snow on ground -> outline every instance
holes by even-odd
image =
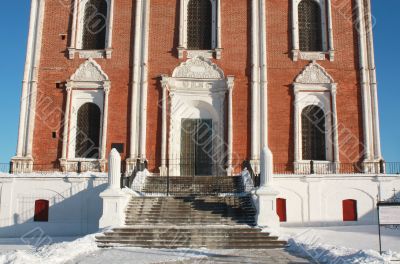
[[[135,263],[147,264],[148,263],[157,263],[173,261],[179,261],[197,258],[207,257],[208,251],[204,249],[195,250],[187,249],[170,250],[156,249],[130,248],[122,248],[102,249],[98,248],[95,240],[95,236],[100,234],[94,234],[66,242],[61,242],[36,248],[25,245],[20,239],[0,239],[0,264],[53,264],[76,263],[94,264],[101,263],[132,263],[132,260],[136,260]],[[71,238],[61,238],[67,240],[71,240]],[[54,239],[56,242],[61,239]]]
[[[280,228],[281,239],[288,240],[288,251],[297,255],[313,259],[317,262],[324,263],[389,263],[391,261],[400,261],[400,230],[389,229],[382,227],[382,249],[384,253],[381,257],[379,253],[379,249],[378,226],[342,226],[340,227],[325,227],[303,228]]]
[[[192,250],[188,249],[169,250],[155,249],[127,248],[99,249],[95,242],[95,235],[89,235],[79,239],[67,238],[53,238],[54,244],[43,246],[36,249],[25,245],[20,239],[0,239],[0,264],[40,264],[83,263],[87,264],[102,263],[129,263],[133,262],[142,264],[153,263],[161,263],[187,260],[197,258],[209,258],[216,254],[231,254],[229,250],[220,250],[216,251],[203,249]],[[294,255],[300,256],[315,260],[316,263],[331,263],[335,264],[360,263],[372,264],[391,263],[390,261],[400,260],[400,230],[389,230],[382,227],[384,256],[380,256],[378,252],[378,245],[377,226],[348,226],[346,227],[286,228],[281,228],[280,235],[282,239],[287,239],[289,243],[287,251]]]

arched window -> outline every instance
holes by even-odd
[[[352,199],[342,200],[343,217],[343,221],[356,221],[358,220],[357,205],[357,201]]]
[[[79,108],[77,118],[76,144],[75,153],[76,158],[92,158],[96,159],[99,157],[100,125],[101,112],[99,108],[96,104],[92,103],[86,103]]]
[[[320,107],[311,105],[304,108],[302,112],[302,154],[303,160],[326,160],[326,153],[325,130],[325,116],[324,112]]]
[[[35,202],[34,221],[37,222],[48,222],[49,210],[49,201],[47,200],[36,200]]]
[[[212,6],[210,0],[190,0],[188,5],[187,30],[187,48],[193,50],[208,50],[212,49]]]
[[[319,4],[314,0],[302,0],[298,7],[299,34],[299,45],[301,51],[323,51],[322,44],[322,32],[321,13],[321,9]]]
[[[276,201],[277,211],[278,217],[279,215],[280,222],[286,222],[287,220],[286,202],[286,199],[280,198],[279,197]]]
[[[104,49],[106,45],[107,18],[107,1],[103,0],[90,0],[85,4],[83,24],[82,45],[82,50],[97,50]]]

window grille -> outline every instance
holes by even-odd
[[[82,42],[82,50],[96,50],[105,48],[106,36],[107,14],[107,2],[104,0],[89,0],[86,4],[85,8],[84,17],[83,29]]]
[[[190,0],[188,4],[187,33],[187,42],[188,49],[195,50],[210,50],[212,45],[212,6],[210,0]]]
[[[321,9],[319,4],[313,0],[304,0],[300,2],[298,9],[299,27],[299,43],[301,51],[322,51],[322,30],[321,13]]]
[[[100,119],[101,115],[100,110],[98,106],[92,103],[87,103],[80,107],[78,112],[77,123],[76,139],[76,143],[75,156],[78,158],[90,158],[97,159],[99,156],[99,150],[100,128]]]
[[[302,115],[302,152],[303,160],[326,160],[326,153],[325,130],[325,116],[324,112],[320,107],[316,106],[308,106],[303,110]]]

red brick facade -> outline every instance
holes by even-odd
[[[66,92],[62,88],[56,88],[56,81],[65,82],[85,60],[80,58],[68,59],[67,50],[71,36],[71,5],[51,0],[46,2],[43,31],[43,43],[39,68],[38,91],[39,97],[34,130],[33,157],[36,164],[58,163],[62,151],[63,117],[66,101]],[[309,62],[302,60],[294,62],[291,55],[292,46],[291,25],[291,1],[267,0],[267,31],[269,115],[269,143],[276,163],[288,163],[294,160],[293,94],[292,85],[295,79]],[[225,76],[231,75],[235,76],[235,85],[233,95],[233,147],[234,159],[249,159],[251,147],[251,0],[246,0],[222,1],[221,11],[222,17],[222,59],[212,61],[224,71]],[[351,20],[353,8],[350,4],[339,10],[332,8],[332,19],[335,50],[335,60],[318,62],[333,78],[338,85],[337,94],[338,121],[344,132],[339,132],[339,146],[341,141],[347,142],[340,154],[340,162],[354,162],[361,159],[363,137],[362,128],[362,108],[358,70],[358,52],[357,33]],[[147,157],[150,162],[150,171],[158,172],[161,138],[161,109],[158,104],[161,99],[160,74],[170,74],[185,59],[179,59],[177,54],[179,18],[179,0],[151,0],[148,75]],[[114,5],[113,48],[112,59],[95,59],[109,77],[111,82],[109,106],[107,146],[107,153],[111,150],[111,143],[125,143],[124,159],[129,156],[130,132],[130,105],[132,74],[132,62],[135,26],[135,1],[115,0]],[[57,139],[52,139],[52,132],[57,132]],[[350,134],[352,138],[351,143],[346,141]],[[51,101],[40,101],[42,96]],[[66,34],[66,38],[62,39],[61,34]],[[332,0],[333,5],[340,0]]]

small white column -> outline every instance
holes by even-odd
[[[221,59],[222,47],[221,38],[222,40],[221,23],[221,0],[217,0],[217,6],[216,10],[217,14],[217,18],[216,16],[217,22],[216,41],[217,41],[215,50],[216,52],[216,59]]]
[[[297,100],[298,100],[298,96],[299,90],[298,90],[295,85],[294,90],[294,97],[295,95],[294,104],[294,160],[295,166],[296,168],[296,164],[301,160],[300,151],[300,137],[299,139],[300,133],[300,123],[299,119],[300,113],[299,106]]]
[[[332,16],[331,0],[327,0],[326,2],[327,6],[327,11],[328,29],[328,41],[329,57],[330,61],[334,61],[334,46],[333,35]]]
[[[140,89],[141,93],[140,104],[141,104],[140,111],[140,149],[140,158],[143,163],[146,159],[147,133],[147,123],[148,89],[148,69],[149,35],[150,13],[150,0],[144,1],[143,9],[144,15],[143,20],[144,22],[142,32],[143,36],[142,43],[142,55],[140,64],[141,68]]]
[[[259,11],[258,0],[252,0],[251,30],[251,72],[251,164],[255,172],[255,173],[259,173],[259,167],[260,147],[260,124],[259,126],[260,118],[260,91],[259,93],[260,85],[260,75],[259,46]]]
[[[110,84],[108,80],[104,85],[104,101],[103,120],[102,132],[101,149],[101,158],[100,163],[102,168],[102,172],[105,168],[106,158],[107,135],[108,131],[108,110],[109,100]]]
[[[338,122],[337,113],[336,94],[337,94],[336,89],[336,85],[334,85],[331,90],[332,102],[332,108],[333,126],[332,130],[333,136],[333,146],[334,154],[333,159],[335,166],[335,170],[339,169],[337,168],[339,161],[340,163],[339,149],[338,130]]]
[[[298,4],[299,4],[297,0],[293,0],[291,1],[292,5],[292,43],[293,47],[292,50],[293,60],[296,61],[298,60],[299,52],[300,48],[299,47],[299,39],[298,20]]]
[[[161,134],[162,132],[161,151],[161,167],[159,168],[160,172],[160,176],[167,176],[168,170],[166,165],[167,157],[167,101],[168,97],[167,93],[168,85],[167,87],[168,81],[167,76],[163,75],[162,78],[161,82],[162,88],[162,129]]]
[[[65,106],[64,121],[63,141],[62,153],[61,158],[61,162],[62,164],[67,161],[68,157],[68,153],[67,151],[68,145],[69,125],[69,118],[71,106],[72,88],[72,82],[68,80],[66,89],[67,93],[67,102]]]
[[[228,94],[228,137],[227,144],[228,142],[227,151],[228,156],[227,159],[227,173],[229,176],[233,175],[232,159],[233,153],[233,95],[234,81],[234,77],[232,76],[228,76],[227,78]]]
[[[113,30],[114,12],[114,0],[110,0],[110,6],[108,10],[108,23],[107,38],[106,57],[107,58],[111,58],[112,50],[112,46]]]
[[[257,217],[257,222],[258,226],[264,227],[275,228],[279,228],[280,224],[279,218],[276,212],[276,199],[279,194],[279,192],[273,188],[273,159],[272,152],[266,147],[262,150],[261,161],[260,187],[256,191],[256,195],[258,196]]]
[[[186,0],[180,0],[180,11],[179,16],[180,14],[179,31],[179,44],[177,49],[178,51],[178,58],[182,59],[185,47],[184,46],[184,36],[185,32],[184,31],[185,15],[185,5],[184,1]]]
[[[125,193],[120,189],[121,169],[121,159],[120,155],[116,149],[113,149],[109,156],[108,188],[99,195],[103,200],[103,213],[101,218],[99,222],[99,228],[116,227],[123,226],[125,218],[125,209],[129,201],[130,196]]]

